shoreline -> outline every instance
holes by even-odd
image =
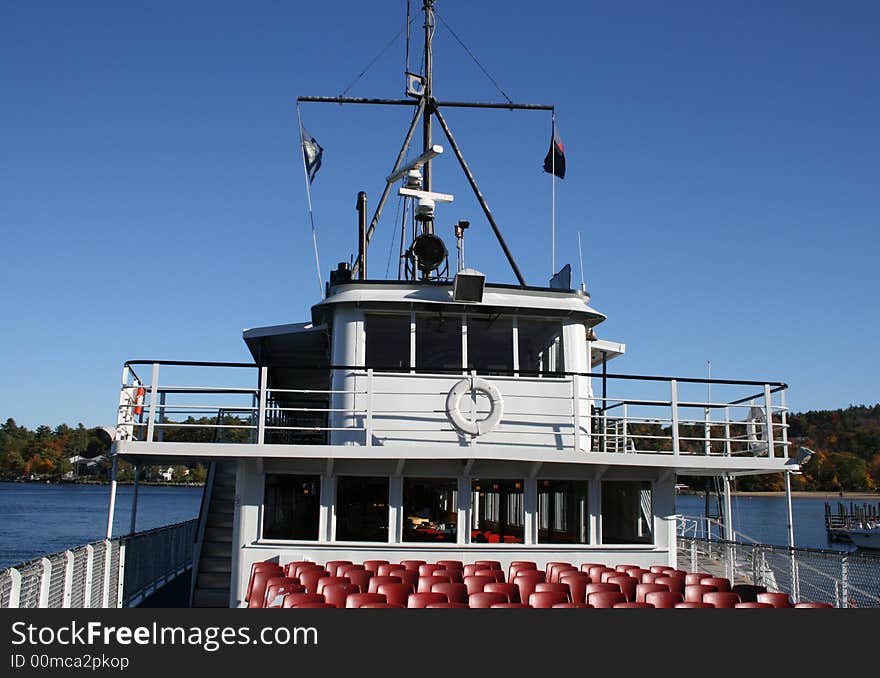
[[[798,491],[792,490],[791,497],[810,498],[844,501],[849,500],[874,500],[880,502],[880,493],[867,491],[855,491],[842,493],[831,491]],[[785,491],[732,491],[730,496],[749,497],[786,497]],[[681,492],[676,495],[688,495],[703,496],[703,492]]]
[[[103,480],[62,480],[40,479],[34,480],[12,479],[0,479],[0,482],[28,485],[32,484],[41,485],[92,485],[109,486],[111,482]],[[180,483],[161,481],[149,481],[139,480],[138,486],[145,486],[178,487],[185,488],[204,487],[205,483],[192,483],[180,482]],[[131,486],[134,484],[131,480],[117,482],[117,486]]]

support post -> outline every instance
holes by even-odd
[[[120,542],[119,549],[119,565],[117,581],[116,603],[116,607],[119,608],[123,607],[124,584],[125,574],[125,557],[126,553],[125,542]]]
[[[149,411],[146,440],[152,442],[153,440],[157,410],[157,393],[159,373],[159,363],[153,363],[152,368]]]
[[[11,585],[8,605],[10,609],[15,609],[19,608],[20,603],[21,575],[18,569],[14,568],[9,568],[8,571],[11,581]]]
[[[259,401],[258,420],[258,438],[257,443],[262,446],[265,442],[266,417],[267,401],[267,391],[268,367],[264,365],[260,367]]]
[[[725,531],[725,539],[729,541],[735,541],[732,513],[731,492],[731,483],[729,474],[723,474],[724,492],[724,517],[725,523],[724,527]]]
[[[64,551],[65,563],[65,567],[62,600],[62,608],[70,608],[71,606],[72,591],[74,560],[74,554],[69,550]]]
[[[764,391],[765,409],[766,425],[765,423],[767,450],[769,459],[775,458],[774,440],[773,431],[773,413],[771,389],[769,384],[764,384]]]
[[[85,546],[86,552],[86,561],[84,583],[84,591],[83,608],[91,608],[91,601],[92,581],[94,566],[94,547],[90,544]]]
[[[52,566],[51,561],[47,558],[43,557],[40,562],[43,570],[42,573],[37,607],[43,609],[48,607],[49,589],[50,589]]]
[[[366,415],[365,418],[365,444],[368,448],[372,446],[373,430],[373,391],[374,387],[373,372],[373,368],[368,368],[367,373]]]
[[[112,457],[111,470],[110,495],[106,533],[105,535],[107,539],[111,539],[115,514],[115,508],[117,488],[118,459],[115,453]]]
[[[680,454],[680,449],[678,405],[677,380],[674,379],[670,381],[671,397],[671,428],[673,448],[673,452],[676,456]]]
[[[140,468],[139,464],[135,464],[134,469],[133,492],[129,534],[135,533],[136,529],[136,523],[138,503],[139,478],[140,472]]]
[[[784,472],[785,490],[787,513],[787,525],[789,546],[793,548],[795,546],[793,517],[793,508],[791,490],[790,471]]]

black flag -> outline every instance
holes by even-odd
[[[310,183],[312,182],[317,172],[321,166],[323,149],[311,135],[303,128],[301,127],[303,152],[305,161],[306,169]]]
[[[563,145],[554,123],[550,148],[544,160],[544,171],[553,174],[561,179],[564,179],[565,173],[565,161]]]

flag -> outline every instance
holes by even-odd
[[[310,183],[312,182],[317,172],[321,166],[323,149],[311,135],[303,128],[301,127],[303,152],[306,170]]]
[[[544,160],[544,171],[553,174],[561,179],[564,179],[565,173],[565,161],[563,145],[554,123],[551,139],[551,144],[547,154]]]

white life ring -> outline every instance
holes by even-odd
[[[755,453],[766,452],[767,446],[767,429],[766,414],[763,408],[755,406],[751,406],[749,410],[749,417],[746,423],[747,437],[749,445],[749,450]]]
[[[449,391],[446,400],[446,410],[447,416],[454,427],[465,434],[476,436],[490,432],[501,420],[503,413],[504,405],[501,393],[491,382],[479,377],[461,379]],[[472,421],[464,417],[461,411],[461,400],[471,389],[486,395],[490,402],[490,413],[485,419]]]

